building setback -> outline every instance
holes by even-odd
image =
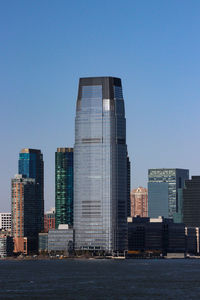
[[[126,123],[121,81],[119,78],[107,77],[94,77],[90,78],[80,78],[78,96],[76,109],[75,132],[74,161],[74,218],[75,240],[75,248],[85,250],[102,250],[106,252],[121,251],[127,249],[127,193],[127,157],[126,134]]]
[[[37,224],[38,216],[37,217],[38,212],[37,201],[36,202],[37,191],[35,181],[36,180],[31,178],[27,178],[23,175],[19,174],[12,180],[12,233],[14,244],[14,252],[17,253],[21,252],[25,254],[35,252],[37,251],[38,243],[38,233],[39,233]]]
[[[23,149],[22,149],[19,155],[18,169],[18,173],[24,175],[28,178],[32,178],[35,179],[36,189],[36,191],[35,208],[37,212],[35,224],[37,228],[38,233],[39,232],[43,231],[44,225],[44,168],[43,155],[40,150],[34,149],[25,148]]]
[[[183,190],[183,221],[187,227],[200,227],[200,176],[192,176],[192,180],[186,180],[185,184],[185,188]]]
[[[57,152],[55,154],[55,202],[56,212],[55,216],[56,228],[61,224],[66,224],[73,225],[73,148],[57,148]]]
[[[148,213],[149,217],[155,217],[162,216],[166,218],[173,218],[178,211],[178,190],[184,187],[185,180],[189,179],[189,170],[185,169],[149,169],[148,172]]]
[[[131,192],[131,217],[135,217],[137,216],[144,217],[148,217],[148,193],[147,189],[142,187],[138,187],[137,189],[133,189]]]

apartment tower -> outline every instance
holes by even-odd
[[[148,193],[147,189],[142,187],[138,187],[138,188],[132,190],[131,193],[131,217],[135,217],[137,216],[144,217],[148,217]]]
[[[17,174],[12,180],[11,189],[12,187],[11,194],[12,202],[11,206],[12,218],[12,233],[14,244],[14,253],[21,253],[26,254],[30,253],[37,252],[38,242],[38,236],[37,215],[38,213],[36,203],[37,190],[36,188],[35,179],[31,178],[26,178],[26,175]]]

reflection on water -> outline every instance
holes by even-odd
[[[27,261],[0,261],[0,299],[38,299],[42,298],[49,299],[111,299],[173,299],[200,299],[200,260],[141,260],[87,260],[70,259],[66,260],[49,260]]]

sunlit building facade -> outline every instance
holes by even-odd
[[[179,211],[178,204],[178,191],[184,187],[185,180],[189,179],[189,170],[185,169],[179,169],[173,168],[175,169],[162,168],[164,169],[149,169],[148,172],[148,215],[153,218],[155,217],[162,216],[166,218],[173,218],[175,214]]]
[[[138,188],[132,190],[131,193],[131,217],[135,217],[137,216],[144,217],[148,217],[148,193],[147,189],[142,187],[138,187]]]
[[[0,213],[0,231],[1,229],[5,230],[9,230],[7,231],[11,230],[11,213],[7,213],[9,212],[5,213]]]
[[[50,209],[52,210],[46,212],[44,215],[44,232],[46,233],[51,229],[55,229],[55,208]]]
[[[39,234],[37,223],[37,217],[36,194],[37,196],[36,188],[35,179],[31,178],[26,178],[25,175],[18,174],[12,180],[12,189],[11,193],[12,201],[12,233],[14,244],[14,252],[17,253],[29,254],[27,253],[37,252],[38,242],[38,232]]]
[[[126,220],[127,216],[127,157],[126,134],[126,123],[121,81],[119,78],[107,77],[95,77],[93,78],[81,78],[79,84],[79,89],[76,109],[75,132],[74,163],[74,218],[75,240],[75,248],[85,250],[102,250],[107,252],[118,251],[122,251],[127,248],[127,224]]]

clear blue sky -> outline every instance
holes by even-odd
[[[0,97],[1,101],[0,118],[0,211],[10,211],[10,180],[17,173],[18,153],[24,147],[41,149],[44,155],[45,167],[45,203],[46,209],[54,205],[54,155],[57,147],[74,146],[74,122],[78,83],[79,77],[90,76],[115,76],[122,78],[127,120],[127,143],[132,166],[132,188],[140,185],[147,186],[147,168],[168,167],[189,168],[191,176],[200,174],[200,140],[199,136],[200,108],[200,0],[138,0],[122,1],[104,0],[100,1],[90,0],[69,1],[65,0],[23,0],[0,0]]]

